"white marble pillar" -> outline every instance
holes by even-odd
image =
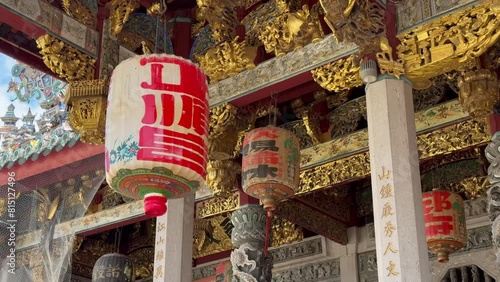
[[[367,86],[366,96],[372,188],[378,272],[379,281],[397,281],[426,282],[431,281],[425,234],[420,177],[413,103],[411,86],[407,80],[384,76]]]
[[[194,219],[194,194],[191,194],[183,198],[175,199],[169,199],[167,205],[168,209],[165,215],[157,218],[156,227],[155,254],[154,269],[154,282],[192,282],[192,255]]]

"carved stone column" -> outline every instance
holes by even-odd
[[[264,253],[266,218],[266,211],[259,205],[247,205],[242,207],[233,213],[231,219],[234,226],[231,237],[233,245],[237,248],[231,254],[231,261],[233,269],[233,282],[270,282],[272,277],[272,255],[265,256]]]
[[[500,266],[500,132],[497,132],[493,137],[491,143],[486,147],[485,152],[486,157],[490,163],[488,170],[488,179],[492,186],[488,189],[487,193],[488,197],[488,210],[490,218],[492,222],[492,242],[496,249],[497,263]]]

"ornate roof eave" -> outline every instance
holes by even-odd
[[[27,160],[36,161],[41,156],[47,156],[54,151],[58,152],[67,147],[72,147],[79,141],[79,135],[68,131],[60,136],[53,134],[48,135],[48,140],[42,139],[36,140],[24,147],[9,151],[0,151],[0,169],[9,169],[16,165],[23,165]]]

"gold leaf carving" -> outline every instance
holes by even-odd
[[[80,138],[83,142],[91,144],[103,144],[104,142],[106,112],[108,88],[108,79],[102,79],[100,80],[88,80],[71,82],[68,90],[67,99],[68,103],[71,107],[69,117],[69,121],[72,128],[81,134]]]
[[[304,236],[303,234],[303,230],[301,227],[290,221],[281,217],[276,216],[273,217],[272,230],[272,246],[277,247],[282,245],[289,244],[302,241]]]
[[[97,22],[97,18],[95,14],[88,8],[78,0],[63,0],[62,5],[65,12],[70,16],[82,23],[93,28],[95,27]]]
[[[284,4],[280,4],[286,6],[280,8],[287,12],[285,12],[260,28],[258,38],[261,40],[265,47],[266,52],[270,53],[273,52],[277,57],[282,56],[291,51],[297,50],[310,43],[320,41],[322,38],[322,31],[319,22],[319,15],[317,9],[312,9],[310,10],[308,5],[303,5],[301,10],[294,12],[289,12],[289,8]],[[285,1],[277,1],[281,3]]]
[[[405,75],[415,83],[420,84],[434,77],[458,68],[472,59],[478,57],[482,54],[500,38],[500,2],[496,0],[486,0],[476,5],[442,17],[432,22],[424,24],[398,36],[401,42],[397,49],[399,58],[404,59]]]
[[[204,218],[228,212],[233,211],[239,208],[239,193],[234,193],[227,198],[223,198],[215,197],[202,202],[198,204],[197,209],[197,217]]]
[[[200,64],[201,69],[205,72],[210,79],[211,84],[215,83],[228,77],[233,76],[245,70],[255,68],[254,60],[257,54],[257,47],[251,47],[247,46],[245,41],[238,42],[238,37],[235,37],[231,42],[223,42],[213,48],[208,50],[204,55],[196,55],[196,59]]]
[[[87,79],[94,79],[95,66],[96,60],[86,54],[47,34],[41,36],[36,40],[38,48],[40,49],[40,53],[43,57],[44,64],[61,78],[70,82],[73,81]]]
[[[487,131],[484,123],[473,120],[468,120],[452,125],[428,133],[417,135],[417,143],[420,160],[424,160],[435,156],[448,154],[471,147],[482,145],[490,141],[491,137]],[[370,174],[369,152],[365,152],[340,159],[309,169],[301,171],[300,176],[301,180],[299,188],[295,195],[298,195],[320,189],[331,187],[342,183],[348,181],[364,178]]]
[[[329,91],[339,92],[363,85],[363,82],[360,77],[359,73],[360,67],[355,64],[354,60],[355,56],[351,54],[350,56],[322,66],[312,70],[311,71],[313,78],[320,86]]]
[[[128,20],[133,11],[140,6],[137,0],[112,0],[111,3],[110,15],[111,25],[111,33],[115,36],[119,34],[122,30],[125,24]]]
[[[359,55],[363,56],[378,50],[378,41],[374,38],[385,34],[384,11],[376,4],[371,1],[359,0],[319,0],[325,12],[325,20],[336,37],[339,42],[346,41],[354,43],[359,46],[360,50]]]

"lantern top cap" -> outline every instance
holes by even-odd
[[[135,55],[124,60],[119,63],[118,65],[122,64],[126,62],[143,58],[154,57],[165,57],[172,58],[183,61],[187,63],[197,67],[198,68],[200,68],[199,64],[195,63],[192,61],[183,57],[172,54],[158,53],[150,53],[152,54]]]

